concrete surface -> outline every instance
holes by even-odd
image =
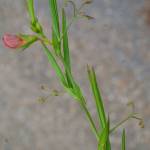
[[[127,114],[131,110],[125,106],[128,101],[134,101],[137,110],[145,120],[145,129],[140,129],[137,121],[132,120],[125,124],[127,131],[127,150],[150,150],[150,140],[150,87],[150,24],[149,20],[150,16],[150,4],[148,0],[95,0],[93,4],[87,9],[87,13],[95,17],[94,21],[81,20],[74,24],[70,32],[70,45],[71,49],[73,70],[77,80],[83,88],[88,100],[88,104],[93,116],[96,118],[96,114],[95,107],[92,100],[87,79],[86,68],[86,64],[91,64],[95,66],[106,108],[110,115],[112,126]],[[0,150],[86,150],[92,150],[96,149],[96,143],[87,123],[86,119],[79,106],[72,98],[66,94],[62,94],[58,97],[50,96],[48,100],[42,105],[37,99],[41,96],[47,96],[50,92],[41,90],[41,85],[46,85],[51,91],[54,89],[62,90],[53,74],[45,56],[39,44],[36,44],[29,49],[21,53],[18,53],[8,49],[4,48],[1,41],[0,46]],[[22,32],[26,33],[30,32],[28,25],[29,24],[24,0],[0,0],[0,36],[7,32],[16,33]],[[50,36],[50,24],[48,11],[44,10],[48,8],[47,0],[39,1],[36,5],[37,13],[43,25],[48,36]],[[114,150],[120,149],[120,137],[122,129],[121,127],[111,138]]]

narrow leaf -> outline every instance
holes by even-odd
[[[58,39],[60,35],[59,26],[59,19],[57,5],[57,1],[55,0],[49,0],[50,11],[52,22],[52,26],[57,37]]]
[[[97,81],[95,72],[93,67],[91,67],[87,66],[88,74],[91,87],[93,93],[96,106],[99,120],[100,127],[103,129],[105,128],[106,124],[106,116],[103,103],[102,98],[100,93],[100,89],[99,89]],[[108,137],[107,141],[106,150],[111,150],[111,145]]]
[[[69,50],[68,41],[68,33],[66,32],[67,28],[66,16],[65,11],[63,8],[62,13],[62,24],[63,38],[63,46],[64,56],[64,60],[70,71],[71,71],[70,58]]]
[[[52,41],[53,47],[55,51],[55,52],[56,55],[60,55],[61,51],[60,48],[61,50],[60,43],[61,42],[59,42],[57,37],[53,28],[52,29]]]
[[[52,22],[52,39],[54,48],[56,52],[57,55],[58,53],[58,56],[61,52],[60,45],[61,45],[59,40],[60,38],[60,33],[59,22],[59,18],[57,4],[57,0],[49,0],[50,11]]]
[[[63,40],[63,46],[64,60],[65,63],[67,68],[66,69],[66,75],[69,86],[72,87],[73,86],[70,80],[71,80],[69,77],[68,70],[71,74],[71,68],[70,57],[69,48],[68,39],[67,24],[65,11],[66,10],[62,9],[62,26],[63,38],[62,36]]]
[[[100,126],[100,128],[101,126],[103,130],[104,129],[106,124],[106,117],[104,109],[104,107],[102,99],[98,85],[95,72],[93,67],[89,67],[88,65],[88,75],[91,87],[95,100],[97,110]]]

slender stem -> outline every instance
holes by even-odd
[[[110,130],[110,133],[114,132],[115,130],[127,121],[132,118],[134,114],[131,114],[128,116],[117,124],[117,125]]]
[[[99,135],[96,127],[91,115],[90,112],[89,112],[87,107],[86,106],[85,102],[81,102],[80,104],[83,109],[90,124],[90,126],[92,130],[96,137],[97,141],[99,141]]]
[[[32,0],[27,0],[28,9],[30,17],[31,17],[31,21],[34,22],[36,19],[34,9],[34,1]]]
[[[49,61],[56,73],[56,74],[63,84],[66,85],[66,80],[62,71],[55,58],[49,50],[45,44],[46,43],[41,42],[42,45],[44,49],[44,51]]]

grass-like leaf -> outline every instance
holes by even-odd
[[[61,46],[59,41],[57,37],[53,28],[52,29],[52,44],[56,55],[59,56],[61,53]]]
[[[59,17],[57,5],[57,0],[49,0],[49,4],[51,17],[52,21],[52,36],[53,46],[57,55],[59,55],[61,52],[60,36],[60,34],[59,21]]]
[[[57,1],[55,0],[49,0],[50,11],[52,22],[52,26],[57,37],[59,38],[60,34],[59,25],[59,18],[57,5]]]
[[[63,8],[62,13],[62,25],[63,39],[63,45],[64,59],[65,62],[68,67],[68,68],[71,72],[70,58],[69,50],[68,39],[68,32],[66,32],[67,28],[67,24],[65,11]]]
[[[89,67],[88,65],[87,69],[88,71],[88,75],[91,87],[94,97],[97,110],[99,120],[100,126],[100,128],[101,126],[103,130],[104,129],[106,125],[106,117],[104,109],[104,107],[102,99],[100,92],[100,89],[99,89],[97,81],[95,72],[93,67]]]
[[[122,135],[122,146],[121,144],[122,149],[120,150],[126,150],[126,137],[125,130],[124,128]]]
[[[68,71],[67,70],[66,71],[66,75],[69,86],[72,87],[72,84],[70,80],[68,72],[69,71],[71,73],[71,69],[70,56],[69,48],[68,39],[67,24],[65,11],[66,10],[62,9],[62,28],[63,38],[62,36],[63,40],[62,38],[63,42],[63,46],[64,60],[65,63],[67,68],[66,69],[68,69]]]
[[[93,67],[91,67],[87,66],[88,74],[89,79],[93,95],[94,95],[94,98],[97,110],[99,121],[99,125],[102,129],[103,130],[106,126],[107,125],[106,120],[106,116],[105,112],[102,98],[100,93],[100,89],[99,89],[97,81],[95,72]],[[111,148],[110,142],[108,137],[107,141],[106,150],[110,150]]]

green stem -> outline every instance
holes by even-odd
[[[54,57],[47,47],[44,42],[41,42],[42,45],[44,49],[44,51],[49,61],[56,73],[56,74],[63,84],[64,85],[66,85],[66,80],[62,71],[55,59]]]
[[[36,19],[34,11],[34,0],[27,0],[27,2],[29,14],[31,18],[32,22],[36,21]]]
[[[90,112],[89,112],[87,107],[86,106],[85,101],[84,103],[85,100],[80,103],[80,104],[85,113],[88,120],[90,124],[91,129],[95,135],[97,140],[98,142],[99,140],[99,135],[96,127],[91,115]]]

